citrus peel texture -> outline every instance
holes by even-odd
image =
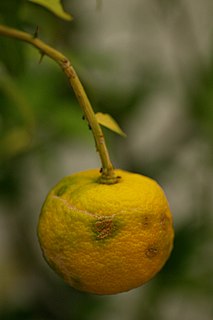
[[[116,294],[140,286],[150,280],[163,267],[169,256],[173,246],[173,239],[174,235],[171,214],[167,200],[161,187],[153,180],[147,177],[121,170],[115,170],[116,175],[121,177],[118,183],[109,185],[99,183],[100,174],[98,169],[93,169],[68,176],[61,180],[49,193],[43,206],[38,223],[38,236],[44,257],[50,266],[68,283],[73,287],[79,290],[97,294]]]

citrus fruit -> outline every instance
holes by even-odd
[[[61,180],[49,193],[43,206],[39,220],[38,229],[38,236],[44,257],[50,266],[72,286],[80,290],[98,294],[113,294],[129,290],[143,284],[149,280],[162,268],[169,256],[173,246],[173,232],[172,219],[167,200],[161,187],[153,180],[142,175],[120,170],[114,170],[120,178],[118,183],[109,185],[99,183],[100,174],[98,169],[93,169],[68,176]]]

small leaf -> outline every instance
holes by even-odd
[[[100,113],[96,113],[96,118],[99,124],[124,137],[126,137],[126,135],[122,130],[116,121],[108,114]]]
[[[64,11],[63,6],[62,8],[61,0],[29,0],[29,1],[42,6],[49,10],[59,17],[65,20],[69,20],[68,21],[72,20],[72,16]]]

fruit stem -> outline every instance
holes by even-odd
[[[74,91],[77,99],[86,119],[88,122],[88,124],[92,131],[96,145],[97,150],[99,153],[102,165],[101,174],[99,181],[99,183],[109,184],[113,184],[118,182],[118,177],[116,177],[112,163],[109,156],[108,150],[106,146],[105,139],[101,128],[97,120],[94,112],[89,100],[78,76],[71,63],[68,58],[58,51],[46,44],[38,38],[38,31],[32,36],[31,34],[1,25],[0,26],[0,35],[9,37],[17,39],[28,43],[40,50],[41,56],[42,57],[45,55],[49,57],[59,64],[62,69],[67,76],[70,84]]]

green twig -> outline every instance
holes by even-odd
[[[95,140],[96,146],[100,156],[102,165],[102,171],[101,176],[99,181],[102,183],[111,184],[116,183],[118,180],[114,172],[114,169],[109,156],[104,137],[102,130],[97,120],[94,112],[88,98],[82,85],[75,71],[68,58],[58,51],[46,44],[37,37],[37,33],[34,35],[1,25],[0,26],[0,35],[17,39],[28,43],[37,48],[40,52],[43,57],[45,55],[57,62],[67,76],[72,87],[75,93],[77,99],[79,103],[91,129]]]

